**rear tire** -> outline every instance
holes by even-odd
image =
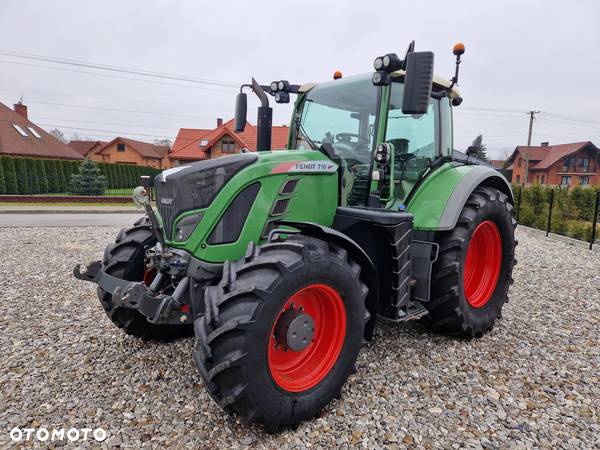
[[[319,413],[332,399],[341,395],[341,390],[349,375],[355,372],[355,362],[362,344],[365,325],[369,318],[364,301],[369,290],[360,279],[360,267],[350,259],[344,249],[313,238],[294,236],[284,241],[257,246],[251,243],[246,256],[239,261],[225,263],[223,277],[219,285],[205,288],[205,315],[197,318],[195,324],[197,342],[193,356],[209,394],[226,412],[238,414],[243,421],[261,423],[270,429],[286,425],[294,425]],[[296,351],[276,344],[275,336],[282,316],[291,307],[313,316],[314,334],[303,349]]]
[[[431,287],[431,301],[423,304],[430,312],[422,321],[431,328],[443,334],[470,338],[479,337],[492,328],[496,320],[501,317],[502,306],[508,299],[508,290],[512,280],[512,273],[515,262],[514,253],[516,242],[514,235],[516,223],[513,217],[513,208],[506,195],[495,189],[487,187],[478,187],[469,197],[453,230],[438,234],[439,254],[433,268]]]
[[[103,270],[110,275],[129,281],[143,281],[145,273],[145,249],[156,244],[156,239],[151,230],[151,226],[147,217],[137,221],[133,227],[122,229],[117,236],[114,244],[107,246],[103,259]],[[114,308],[111,294],[98,287],[97,291],[100,302],[110,320],[127,334],[146,340],[167,341],[192,335],[194,328],[190,325],[175,325],[151,324],[142,314],[135,310],[126,308]]]

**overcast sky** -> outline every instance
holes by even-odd
[[[373,57],[392,51],[403,55],[409,40],[416,39],[416,49],[435,51],[435,73],[449,78],[453,71],[452,45],[459,40],[466,44],[459,84],[465,102],[455,110],[455,147],[462,150],[481,132],[493,156],[527,142],[528,110],[540,110],[534,125],[533,144],[545,141],[556,143],[590,140],[600,146],[600,2],[595,0],[553,1],[444,1],[310,1],[218,2],[151,0],[54,1],[0,0],[0,51],[12,51],[240,84],[254,76],[264,84],[276,79],[287,79],[297,83],[328,80],[338,68],[345,76],[372,71]],[[163,136],[173,139],[180,127],[197,128],[214,127],[216,117],[230,118],[233,114],[236,89],[101,71],[0,55],[0,101],[11,106],[22,94],[32,120],[47,129],[58,127],[69,137],[74,133],[100,140],[122,135],[149,141]],[[290,107],[276,106],[275,124],[288,123]],[[256,99],[251,99],[248,117],[254,122]],[[479,111],[486,108],[509,111]]]

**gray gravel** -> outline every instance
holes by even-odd
[[[125,336],[109,322],[98,303],[93,285],[75,280],[70,273],[74,263],[100,257],[105,245],[114,239],[118,227],[56,228],[0,229],[0,245],[4,250],[0,263],[0,390],[0,447],[11,444],[7,434],[14,427],[104,427],[110,434],[101,446],[214,448],[233,447],[336,447],[421,448],[592,447],[600,441],[600,313],[600,255],[565,243],[543,239],[526,230],[519,230],[518,264],[508,306],[492,333],[476,341],[453,340],[431,334],[416,324],[380,327],[375,340],[359,357],[358,373],[352,376],[344,389],[342,399],[332,403],[320,418],[270,436],[257,426],[245,427],[226,415],[209,399],[191,361],[192,338],[172,344],[150,344]]]

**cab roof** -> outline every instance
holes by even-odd
[[[433,84],[440,86],[444,88],[448,88],[452,85],[450,81],[440,76],[433,74]],[[308,92],[316,86],[323,83],[308,82],[300,86],[298,90],[300,92]],[[402,70],[398,70],[391,73],[393,78],[397,78],[404,77],[406,71]],[[457,98],[461,96],[459,91],[455,85],[452,89],[450,96],[452,98]],[[328,82],[334,83],[336,81],[334,80]],[[365,76],[368,74],[364,74]]]

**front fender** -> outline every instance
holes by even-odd
[[[451,163],[447,163],[424,180],[412,198],[406,210],[414,215],[414,229],[429,231],[451,230],[455,227],[461,212],[470,194],[479,186],[486,186],[496,188],[508,196],[510,202],[514,205],[514,200],[511,187],[507,180],[497,171],[491,167],[474,165],[455,166]]]

